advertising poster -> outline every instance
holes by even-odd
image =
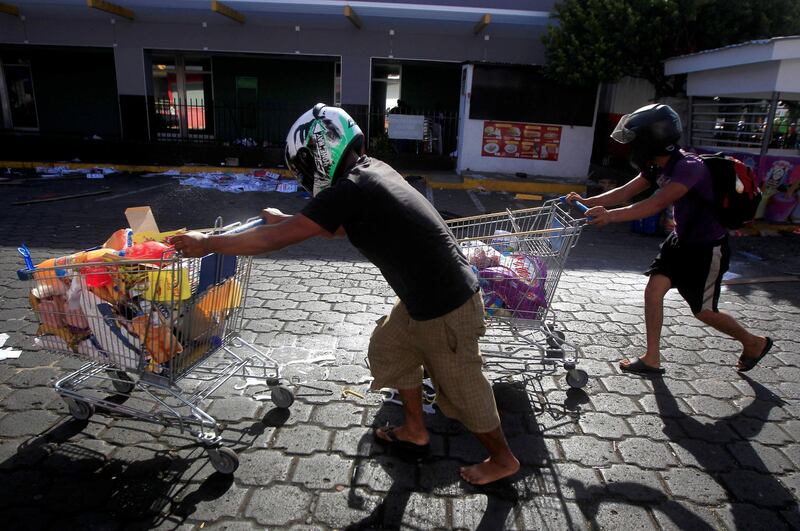
[[[499,157],[557,161],[559,153],[562,126],[558,126],[513,122],[484,121],[483,128],[482,157]]]

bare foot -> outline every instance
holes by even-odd
[[[392,431],[398,441],[410,442],[419,445],[425,445],[429,443],[429,433],[425,430],[412,430],[405,425],[401,426],[395,427],[386,427],[376,428],[374,431],[376,437],[388,442],[392,442],[394,441],[387,433],[387,431]]]
[[[513,475],[519,470],[520,466],[519,461],[512,456],[513,461],[503,462],[501,463],[494,459],[490,458],[479,464],[460,468],[460,474],[464,480],[474,485],[484,485],[504,478]]]
[[[652,359],[645,354],[637,359],[649,367],[655,369],[660,369],[660,357],[658,358]],[[619,361],[619,367],[624,370],[628,368],[631,364],[635,362],[637,358],[627,359],[628,358]]]

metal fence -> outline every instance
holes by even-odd
[[[299,107],[293,108],[254,104],[232,105],[201,100],[189,100],[184,102],[165,100],[151,100],[149,106],[152,141],[176,141],[198,143],[215,143],[248,147],[267,147],[283,145],[289,128],[300,115],[308,109]]]
[[[150,100],[149,105],[151,136],[152,140],[197,143],[212,143],[250,147],[264,147],[283,146],[287,132],[298,116],[307,111],[307,107],[286,107],[258,104],[232,105],[201,100],[182,101],[166,100]],[[369,112],[365,110],[350,112],[367,136],[368,151],[378,153],[447,155],[456,149],[458,118],[458,113],[429,110],[408,110],[403,113],[424,116],[424,128],[423,141],[390,139],[388,133],[388,112]]]

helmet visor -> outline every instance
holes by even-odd
[[[619,121],[613,132],[610,135],[613,140],[623,144],[627,144],[633,141],[636,137],[636,133],[626,127],[630,117],[630,114],[625,114]]]

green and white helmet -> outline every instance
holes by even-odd
[[[334,183],[344,171],[340,164],[349,149],[353,149],[360,154],[364,141],[364,136],[358,125],[343,109],[319,103],[302,115],[293,125],[288,132],[285,156],[287,165],[298,180],[301,186],[314,196]]]

